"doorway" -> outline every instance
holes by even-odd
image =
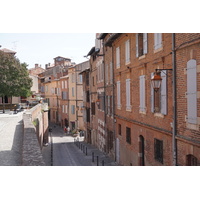
[[[144,142],[144,138],[141,134],[139,137],[139,166],[145,166],[145,156],[144,145],[145,147]]]

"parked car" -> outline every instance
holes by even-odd
[[[17,115],[17,113],[22,111],[22,109],[21,105],[17,104],[14,106],[14,111]]]

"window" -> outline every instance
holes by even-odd
[[[117,47],[116,50],[116,68],[120,68],[120,47]]]
[[[131,110],[130,99],[130,79],[126,79],[126,110]]]
[[[89,102],[90,100],[89,91],[86,91],[86,101]]]
[[[68,113],[68,105],[66,105],[65,108],[66,113]]]
[[[136,57],[139,57],[145,54],[147,54],[147,33],[137,33],[136,36]]]
[[[94,115],[95,115],[95,102],[92,102],[91,105],[91,114]]]
[[[156,50],[162,47],[162,33],[154,33],[154,49]]]
[[[65,107],[66,106],[62,105],[62,110],[63,114],[65,111]]]
[[[65,88],[67,88],[67,81],[65,81],[64,89]]]
[[[82,75],[79,75],[79,82],[82,83]]]
[[[187,62],[187,119],[188,123],[197,124],[197,72],[196,70],[197,64],[196,60],[192,59]]]
[[[118,134],[121,135],[121,124],[118,124]]]
[[[113,65],[111,61],[110,63],[110,84],[114,83],[113,82]]]
[[[74,87],[72,87],[72,97],[74,97],[75,96],[74,91]]]
[[[71,114],[75,114],[75,105],[71,105]]]
[[[131,129],[127,127],[126,128],[126,142],[130,144],[131,144]]]
[[[93,86],[95,86],[94,77],[94,75],[92,78]]]
[[[108,83],[108,65],[106,63],[105,68],[105,81],[107,85]]]
[[[64,87],[64,81],[62,81],[62,90]]]
[[[162,81],[160,89],[156,92],[154,90],[152,86],[151,84],[151,112],[156,113],[160,113],[164,115],[167,115],[167,71],[165,70],[164,69],[161,73]],[[151,75],[152,78],[153,74],[153,72]]]
[[[145,75],[141,75],[143,76],[140,76],[140,112],[146,112],[145,101]]]
[[[62,92],[62,99],[65,100],[67,99],[67,92]]]
[[[163,141],[156,139],[154,139],[154,154],[155,160],[160,161],[158,162],[163,163]]]
[[[121,100],[120,87],[120,81],[117,81],[117,107],[120,108],[121,108]]]
[[[90,122],[90,109],[88,108],[86,108],[86,121],[89,122]]]
[[[130,40],[127,40],[125,43],[125,64],[128,64],[130,61]]]

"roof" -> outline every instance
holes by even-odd
[[[5,53],[16,54],[16,52],[6,48],[2,48],[4,49],[0,49],[2,51]]]
[[[53,59],[59,58],[63,58],[67,60],[71,60],[70,61],[72,60],[69,58],[64,57],[60,56],[58,56]]]
[[[105,44],[105,46],[110,46],[111,47],[113,42],[123,33],[113,33],[108,39]]]
[[[79,74],[81,74],[85,72],[90,70],[90,68],[86,68],[86,69],[80,72]]]
[[[98,39],[104,39],[108,33],[102,33],[100,34]]]

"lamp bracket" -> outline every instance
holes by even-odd
[[[166,70],[173,70],[171,69],[155,69],[156,73],[159,72]],[[167,74],[165,72],[162,73]]]

